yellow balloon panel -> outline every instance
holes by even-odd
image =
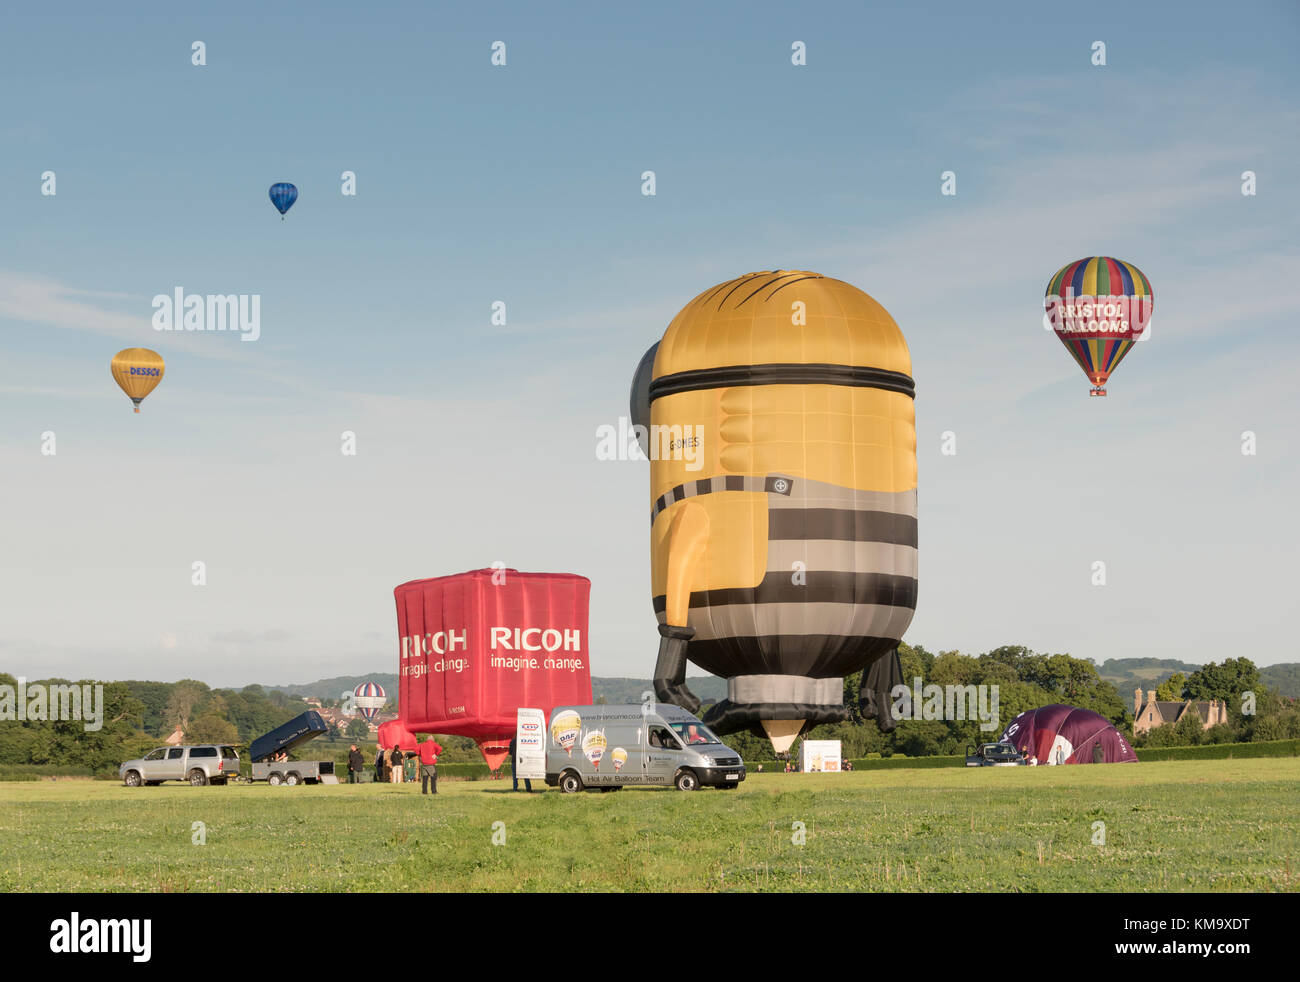
[[[656,400],[651,407],[653,450],[651,500],[685,482],[718,474],[786,474],[860,490],[895,492],[914,490],[917,481],[914,409],[911,397],[878,389],[825,385],[766,385],[703,390],[673,394]]]

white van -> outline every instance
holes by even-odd
[[[556,708],[551,714],[546,742],[546,783],[570,794],[588,788],[608,791],[629,785],[671,786],[684,791],[706,786],[733,789],[745,778],[745,768],[739,753],[723,744],[699,719],[677,706],[660,702],[637,705],[568,706]]]

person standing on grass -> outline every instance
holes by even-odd
[[[1055,757],[1055,765],[1064,765],[1065,757],[1063,746],[1058,746]]]
[[[518,778],[519,763],[517,741],[517,737],[512,737],[509,747],[509,752],[512,763],[513,792],[518,792],[519,776]],[[527,794],[532,792],[530,779],[524,778]]]
[[[389,758],[389,766],[391,783],[398,784],[402,783],[402,755],[399,745],[395,744],[392,749]]]
[[[348,760],[348,783],[353,784],[360,783],[360,773],[364,767],[364,759],[356,744],[351,744]]]
[[[436,784],[437,780],[436,766],[439,755],[443,752],[443,748],[431,737],[420,744],[418,754],[421,765],[421,794],[430,793],[430,784],[432,784],[432,794],[437,794]]]
[[[414,783],[417,778],[417,768],[418,762],[416,753],[412,751],[405,754],[403,765],[404,769],[404,782],[409,783]]]
[[[381,743],[378,747],[374,765],[375,769],[375,774],[374,779],[376,783],[382,783],[385,779],[385,774],[384,772],[386,757]]]

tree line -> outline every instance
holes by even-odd
[[[899,651],[905,684],[948,686],[998,686],[997,728],[981,729],[980,719],[905,719],[889,734],[882,734],[872,720],[863,720],[857,702],[861,672],[844,679],[846,721],[814,727],[807,739],[840,739],[845,757],[958,755],[968,746],[998,740],[1004,727],[1022,711],[1057,702],[1092,710],[1115,723],[1134,746],[1168,746],[1300,738],[1300,704],[1263,684],[1258,668],[1247,658],[1231,658],[1172,676],[1157,688],[1157,698],[1173,701],[1223,699],[1230,719],[1205,731],[1194,706],[1178,724],[1157,727],[1141,738],[1133,735],[1132,693],[1121,694],[1090,661],[1063,654],[1036,653],[1023,646],[1003,646],[973,657],[957,651],[930,652],[921,645],[902,644]],[[0,722],[0,764],[45,764],[105,771],[158,745],[179,725],[187,743],[246,744],[309,709],[301,698],[253,684],[240,689],[214,689],[200,681],[188,679],[173,683],[146,681],[104,682],[103,727],[89,733],[81,721],[7,720]],[[771,759],[768,740],[756,732],[727,735],[726,741],[749,760]],[[449,760],[479,760],[474,743],[467,738],[439,737]],[[359,719],[351,721],[343,734],[333,727],[326,740],[368,739],[368,727]],[[14,676],[0,673],[0,686],[18,686]],[[49,679],[39,685],[67,684],[69,680]]]
[[[1091,661],[1057,653],[1036,653],[1023,646],[1003,646],[973,657],[955,650],[933,653],[919,645],[903,644],[898,648],[904,683],[911,688],[918,677],[924,686],[999,686],[998,726],[986,731],[978,719],[904,719],[888,734],[881,733],[873,720],[863,720],[857,702],[862,672],[844,679],[844,700],[850,717],[844,722],[813,727],[803,738],[840,740],[844,757],[961,755],[967,747],[998,740],[1004,728],[1021,712],[1058,702],[1091,710],[1110,720],[1135,747],[1174,746],[1300,738],[1300,703],[1264,686],[1258,669],[1246,658],[1226,659],[1222,664],[1210,663],[1190,673],[1177,673],[1160,687],[1157,698],[1177,701],[1223,699],[1228,709],[1229,722],[1204,730],[1194,705],[1178,725],[1161,726],[1140,737],[1134,737],[1132,693],[1122,694]],[[747,760],[771,759],[773,749],[759,733],[739,733],[725,738]]]

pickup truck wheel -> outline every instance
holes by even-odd
[[[682,769],[677,774],[674,781],[676,789],[680,791],[692,791],[697,790],[699,786],[699,782],[695,773],[688,769]]]
[[[124,786],[136,788],[140,787],[143,783],[141,775],[138,771],[132,770],[126,773],[124,777]]]
[[[574,771],[570,770],[564,772],[561,776],[559,782],[559,786],[562,792],[570,794],[579,792],[583,790],[583,784],[579,775]]]
[[[285,777],[285,784],[291,787],[299,785],[302,781],[300,775],[295,772],[290,772]]]
[[[207,785],[209,782],[207,775],[202,770],[196,769],[190,772],[188,776],[189,783],[193,786],[199,787]]]
[[[268,782],[271,786],[276,787],[280,786],[283,782],[283,775],[278,772],[272,772],[268,777]]]

